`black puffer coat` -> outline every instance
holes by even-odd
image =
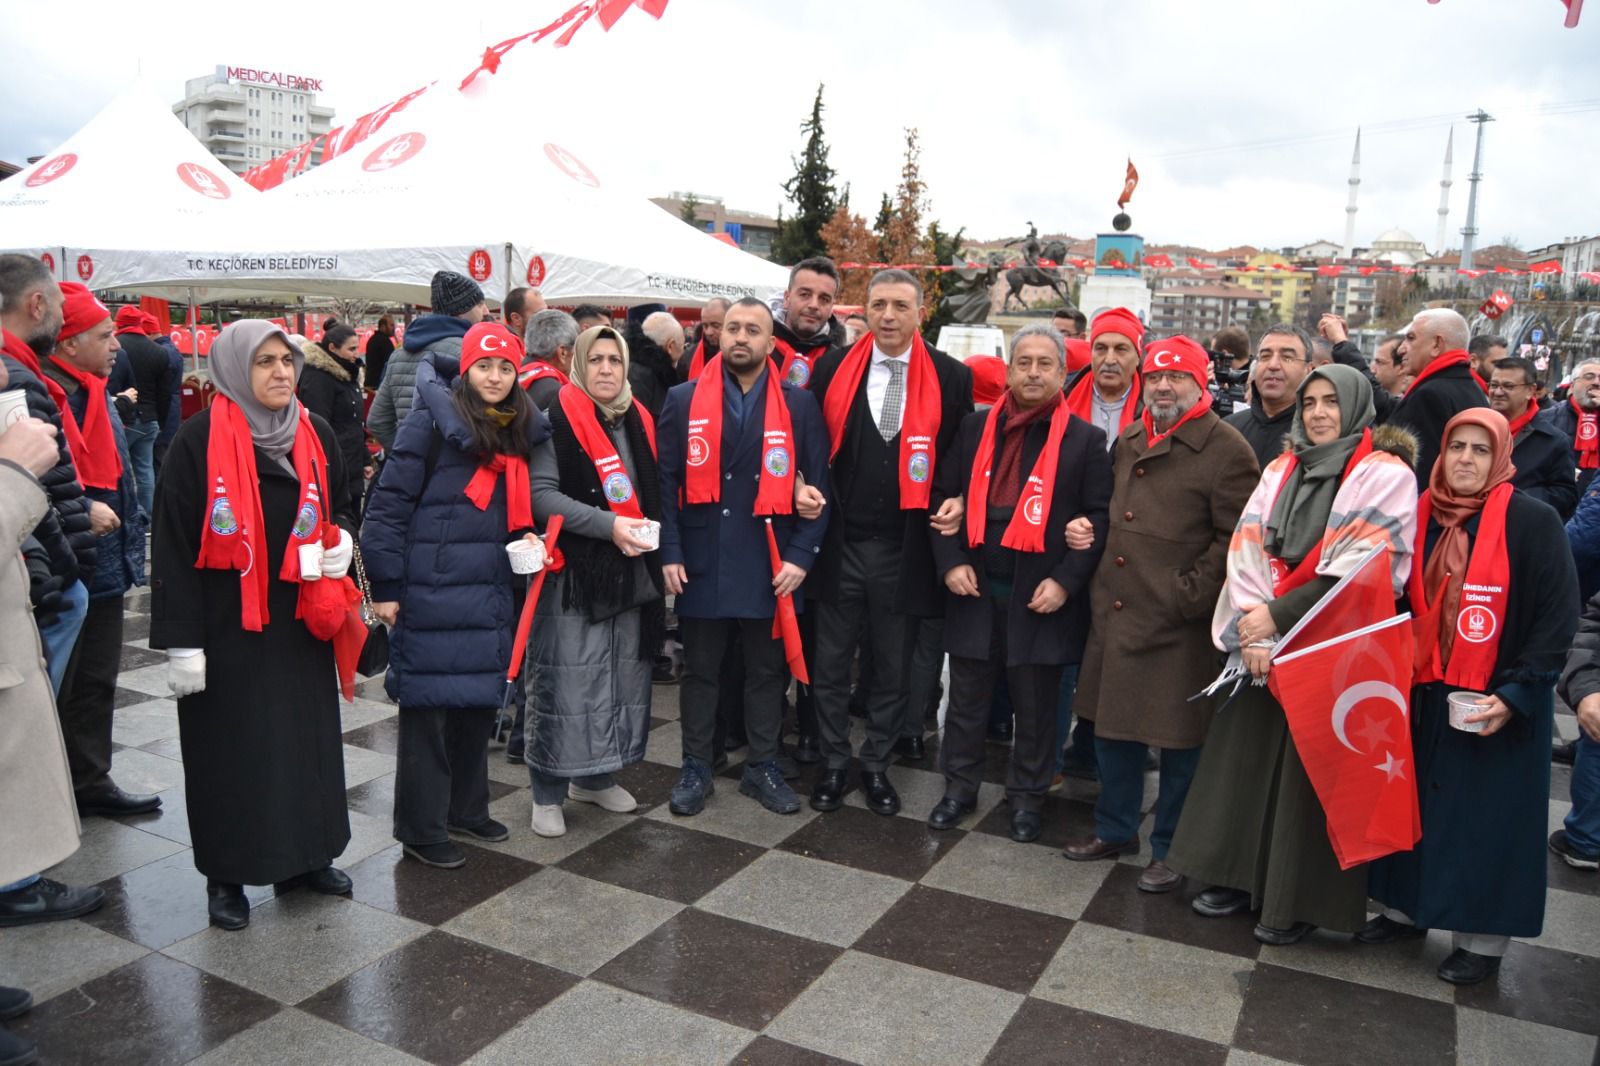
[[[69,584],[80,576],[88,577],[94,573],[98,542],[90,527],[89,502],[67,446],[58,408],[40,378],[11,356],[0,356],[9,376],[8,390],[20,388],[25,391],[29,415],[56,426],[59,452],[57,464],[39,479],[49,498],[52,510],[32,533],[50,555],[53,572]]]

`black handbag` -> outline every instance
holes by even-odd
[[[363,677],[370,677],[384,673],[389,665],[389,636],[387,627],[373,613],[373,602],[359,544],[355,544],[353,557],[362,598],[360,608],[362,621],[367,625],[367,635],[356,665],[356,672]]]

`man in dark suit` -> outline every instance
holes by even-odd
[[[898,813],[900,800],[885,771],[908,712],[907,685],[916,619],[942,614],[944,597],[934,572],[928,525],[953,536],[962,516],[961,490],[948,461],[962,418],[973,410],[971,371],[961,363],[924,345],[918,333],[923,314],[923,287],[913,274],[893,269],[876,272],[868,286],[866,312],[871,331],[846,353],[826,353],[813,367],[811,385],[828,427],[836,520],[831,523],[808,590],[817,603],[814,690],[826,770],[813,788],[811,806],[829,812],[841,806],[852,752],[848,706],[852,657],[864,628],[870,627],[874,659],[873,686],[867,702],[866,736],[860,752],[863,788],[870,808],[883,816]]]
[[[778,367],[771,362],[773,315],[761,301],[747,297],[726,309],[720,358],[715,355],[699,378],[673,387],[667,395],[658,432],[663,509],[661,546],[664,580],[675,601],[686,656],[680,703],[684,751],[682,773],[668,806],[678,816],[699,814],[713,789],[714,738],[720,691],[730,680],[726,660],[732,647],[742,658],[742,719],[750,751],[739,790],[777,813],[796,813],[801,803],[778,768],[784,694],[789,676],[784,641],[771,636],[779,596],[792,596],[798,609],[798,592],[819,551],[828,520],[827,511],[809,520],[795,513],[796,470],[825,497],[828,491],[827,436],[817,403],[806,390],[777,380]],[[767,528],[770,522],[782,562],[776,573],[771,568]]]
[[[1467,349],[1470,330],[1462,315],[1448,308],[1429,308],[1418,313],[1404,330],[1404,336],[1394,355],[1403,361],[1414,382],[1390,414],[1382,420],[1408,429],[1418,437],[1419,447],[1416,474],[1420,491],[1427,488],[1431,472],[1440,451],[1445,423],[1464,409],[1487,406],[1486,383],[1476,378]]]
[[[1541,417],[1534,396],[1538,381],[1537,370],[1531,360],[1514,357],[1499,359],[1494,365],[1489,382],[1489,405],[1504,416],[1510,425],[1513,441],[1514,486],[1555,509],[1564,522],[1571,518],[1577,506],[1579,494],[1571,447],[1549,420]]]
[[[985,763],[985,736],[992,697],[1002,675],[1007,681],[1016,724],[1006,783],[1014,841],[1031,842],[1040,836],[1040,812],[1054,772],[1057,752],[1056,711],[1064,668],[1077,669],[1088,632],[1088,583],[1104,548],[1113,473],[1102,430],[1071,414],[1062,395],[1066,374],[1065,342],[1053,326],[1034,324],[1019,330],[1012,339],[1007,392],[994,408],[966,416],[950,459],[959,484],[967,486],[965,527],[956,537],[930,536],[937,569],[948,590],[944,646],[951,656],[951,694],[940,758],[946,793],[928,819],[931,829],[950,829],[974,809]],[[1088,518],[1096,534],[1089,550],[1071,552],[1059,531],[1079,515]]]

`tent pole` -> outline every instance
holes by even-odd
[[[194,289],[191,285],[187,290],[188,304],[188,315],[191,338],[191,357],[193,361],[192,371],[198,375],[199,365],[199,355],[197,314],[194,301]]]
[[[508,297],[513,285],[512,276],[513,246],[511,242],[506,242],[504,247],[505,261],[505,279],[501,315],[503,321],[505,317],[504,302]]]

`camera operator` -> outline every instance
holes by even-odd
[[[1281,323],[1269,328],[1258,341],[1249,406],[1237,410],[1225,420],[1245,437],[1263,468],[1282,451],[1282,443],[1293,422],[1297,390],[1309,371],[1312,339],[1308,332],[1296,325]]]
[[[1220,416],[1225,418],[1235,410],[1244,406],[1246,402],[1250,363],[1250,348],[1248,334],[1239,326],[1227,326],[1214,335],[1208,350],[1211,360],[1210,390],[1212,394],[1214,408]]]

